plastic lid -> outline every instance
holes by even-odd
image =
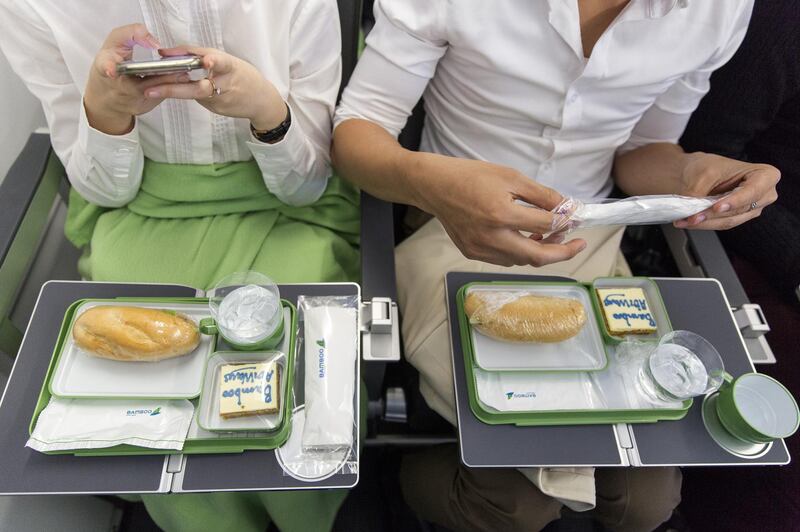
[[[256,343],[271,335],[276,329],[283,319],[282,309],[278,287],[270,278],[261,273],[253,271],[233,273],[221,279],[208,294],[210,311],[223,335],[230,340],[242,344]]]

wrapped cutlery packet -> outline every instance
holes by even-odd
[[[596,202],[586,202],[573,198],[567,197],[551,211],[554,215],[553,226],[550,234],[567,233],[579,228],[584,228],[615,225],[640,225],[670,223],[699,213],[711,207],[721,197],[692,197],[676,195],[651,195],[630,197],[623,199],[609,199]]]
[[[303,432],[293,453],[286,452],[285,466],[296,477],[306,479],[317,479],[341,467],[345,473],[355,473],[357,466],[356,460],[357,428],[355,421],[355,402],[357,385],[358,344],[359,340],[358,317],[359,299],[355,296],[311,297],[301,295],[298,299],[298,320],[303,332],[298,355],[303,358],[304,384],[304,405],[302,414],[295,413],[295,430]],[[299,418],[304,420],[300,428]],[[291,447],[294,434],[289,443]]]

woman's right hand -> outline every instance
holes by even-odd
[[[189,77],[186,73],[151,76],[144,78],[116,74],[116,64],[131,59],[134,45],[156,50],[161,46],[143,24],[136,23],[124,26],[112,30],[94,60],[84,94],[84,103],[89,125],[102,132],[113,135],[121,135],[131,131],[134,124],[134,117],[148,112],[162,102],[164,98],[146,98],[145,91],[150,87],[167,83],[177,83],[189,81]]]

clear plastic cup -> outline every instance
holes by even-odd
[[[654,350],[645,360],[639,374],[639,384],[645,395],[652,399],[669,402],[681,401],[713,392],[719,389],[723,382],[725,374],[723,361],[717,350],[706,339],[695,333],[688,331],[673,331],[663,336]]]
[[[258,272],[248,271],[233,273],[220,280],[208,294],[210,311],[219,334],[234,347],[244,349],[255,349],[267,347],[281,340],[283,327],[283,313],[279,290],[276,284],[267,276]]]

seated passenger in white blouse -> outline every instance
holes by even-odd
[[[72,186],[66,228],[68,238],[84,249],[79,270],[91,280],[177,283],[207,289],[231,272],[258,270],[280,283],[356,280],[359,266],[357,191],[332,176],[329,157],[332,115],[340,83],[341,63],[340,28],[336,0],[155,0],[127,1],[0,0],[0,46],[12,67],[43,105],[54,150],[62,162]],[[348,491],[332,489],[283,492],[214,493],[141,496],[151,516],[164,531],[227,530],[262,532],[271,524],[283,531],[329,530]],[[140,78],[116,73],[117,66],[124,60],[149,60],[190,53],[202,57],[203,71]]]
[[[620,228],[577,231],[567,243],[541,237],[553,227],[551,210],[566,196],[588,199],[606,198],[615,184],[628,195],[675,194],[702,196],[731,192],[705,211],[674,224],[694,229],[724,229],[746,222],[775,200],[779,171],[773,167],[701,153],[686,153],[676,144],[693,110],[709,88],[709,75],[733,56],[746,31],[754,0],[460,0],[375,0],[376,24],[334,117],[333,163],[341,175],[376,197],[416,207],[434,217],[399,246],[396,253],[399,302],[402,311],[406,359],[420,371],[420,389],[429,406],[451,422],[456,421],[443,276],[448,271],[488,271],[563,275],[585,280],[626,271],[619,257]],[[535,486],[514,470],[467,469],[460,465],[454,447],[449,457],[438,451],[410,456],[401,474],[408,503],[425,517],[457,530],[537,530],[559,515],[562,503],[579,510],[595,507],[605,526],[618,530],[648,530],[667,519],[680,498],[680,472],[674,468],[598,471],[596,481],[588,468],[522,469]],[[396,139],[421,96],[426,114],[419,153],[403,149]],[[541,209],[521,206],[520,199]]]

